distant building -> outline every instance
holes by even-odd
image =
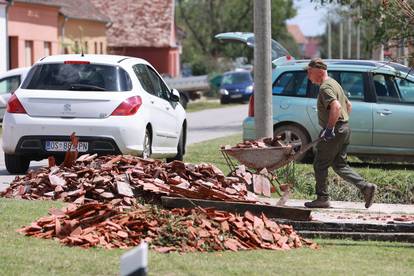
[[[108,46],[108,52],[115,54],[125,55],[143,58],[149,61],[160,72],[174,77],[180,75],[180,47],[177,37],[177,30],[174,18],[175,9],[174,0],[90,0],[98,9],[102,13],[108,16],[112,24],[107,30]]]
[[[60,6],[52,1],[44,0],[14,0],[9,7],[8,12],[8,39],[9,45],[8,49],[9,63],[9,69],[13,68],[31,66],[37,60],[47,55],[58,53],[58,17]]]
[[[304,58],[308,58],[310,59],[314,58],[319,57],[321,56],[320,49],[321,39],[318,37],[306,37],[307,42],[305,46],[304,53]]]
[[[82,50],[85,54],[107,54],[107,46],[106,31],[107,27],[110,23],[110,18],[104,15],[88,0],[52,0],[52,1],[61,5],[59,12],[58,26],[59,26],[58,34],[59,38],[59,53],[64,54],[81,53]]]
[[[287,25],[287,28],[289,33],[292,37],[299,47],[301,56],[301,58],[307,58],[307,59],[311,58],[320,57],[320,45],[321,41],[319,37],[305,37],[305,36],[298,25]]]
[[[3,72],[7,70],[7,40],[7,20],[6,11],[8,2],[3,0],[0,0],[0,72]]]
[[[304,57],[305,51],[305,45],[306,47],[307,40],[304,35],[299,26],[295,24],[291,24],[293,25],[287,25],[287,29],[289,33],[297,44],[299,46],[301,57]]]

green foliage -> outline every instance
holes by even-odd
[[[176,20],[178,25],[186,31],[186,37],[183,42],[183,48],[182,61],[191,64],[194,75],[201,74],[212,71],[222,72],[230,69],[227,58],[233,58],[241,56],[246,57],[251,60],[253,55],[253,51],[245,46],[236,44],[226,43],[220,43],[213,38],[216,34],[224,32],[253,32],[253,0],[228,0],[224,1],[216,0],[192,1],[188,0],[178,0],[176,7]],[[285,24],[285,20],[295,16],[296,12],[293,6],[293,0],[272,0],[271,3],[272,38],[280,42],[289,46],[288,50],[292,51],[292,54],[298,53],[297,46],[288,33]],[[219,57],[225,57],[225,59]]]

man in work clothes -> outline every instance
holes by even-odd
[[[317,58],[310,61],[307,71],[308,79],[314,84],[320,85],[317,103],[319,125],[324,129],[321,133],[322,140],[316,145],[316,153],[314,161],[314,170],[315,174],[317,199],[313,201],[304,203],[307,208],[326,208],[330,207],[328,191],[328,168],[332,167],[335,172],[345,180],[355,185],[363,194],[365,201],[365,207],[368,208],[372,205],[376,188],[375,184],[368,183],[357,173],[353,171],[347,163],[347,155],[346,150],[350,140],[351,131],[348,124],[349,115],[352,105],[345,95],[343,90],[339,83],[328,76],[327,70],[327,66],[322,59]]]

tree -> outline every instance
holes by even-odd
[[[239,45],[228,43],[223,45],[213,38],[217,33],[238,31],[245,32],[253,32],[253,0],[177,0],[176,11],[176,20],[178,25],[184,29],[187,35],[183,42],[183,53],[182,58],[183,62],[192,64],[193,73],[204,74],[211,70],[220,70],[220,62],[223,57],[231,57],[246,56],[251,59],[254,52]],[[293,0],[272,0],[272,37],[277,40],[294,53],[298,52],[298,47],[288,33],[285,24],[285,20],[295,16],[296,12],[293,6]],[[198,72],[193,72],[195,68]]]
[[[366,29],[365,38],[369,42],[366,49],[371,50],[379,45],[385,45],[389,47],[399,47],[404,46],[412,48],[414,35],[414,0],[378,0],[374,1],[358,0],[309,0],[312,2],[317,2],[323,5],[334,3],[349,7],[349,11],[351,15],[355,16],[357,7],[361,7],[361,15],[356,21]],[[413,51],[410,55],[412,59],[414,56]]]

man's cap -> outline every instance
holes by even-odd
[[[327,70],[327,66],[323,61],[321,58],[316,58],[314,59],[313,59],[309,62],[308,67],[309,68],[315,68],[320,69]]]

